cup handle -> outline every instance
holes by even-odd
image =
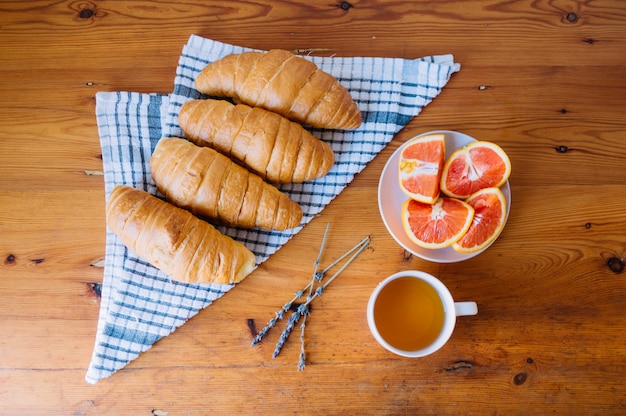
[[[456,316],[463,316],[476,315],[478,312],[478,308],[476,303],[474,302],[454,302]]]

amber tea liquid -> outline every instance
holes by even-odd
[[[439,335],[443,327],[444,321],[444,307],[437,291],[428,283],[420,279],[409,277],[402,277],[392,281],[380,291],[374,307],[374,320],[379,333],[390,345],[400,350],[409,351],[419,350],[432,344]]]

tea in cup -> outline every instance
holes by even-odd
[[[476,315],[478,311],[476,302],[455,302],[446,286],[438,279],[427,273],[419,271],[403,271],[388,277],[377,286],[370,297],[367,309],[367,318],[369,327],[375,339],[386,349],[398,355],[406,357],[422,357],[433,353],[442,348],[452,335],[458,316]]]

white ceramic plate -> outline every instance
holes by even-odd
[[[405,249],[414,255],[426,260],[439,263],[451,263],[466,260],[479,254],[488,248],[472,253],[459,253],[451,247],[440,249],[429,249],[421,247],[412,242],[406,234],[401,220],[401,206],[408,198],[402,191],[398,182],[398,164],[403,145],[394,152],[385,165],[379,182],[378,197],[379,210],[383,221],[391,236]],[[454,151],[476,140],[475,138],[459,132],[443,130],[424,133],[419,136],[441,133],[445,134],[446,146],[446,159]],[[507,203],[507,210],[505,224],[509,216],[511,204],[511,194],[508,180],[501,188]]]

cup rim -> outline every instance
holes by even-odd
[[[370,331],[379,344],[389,351],[400,356],[412,358],[423,357],[431,354],[437,351],[444,346],[452,335],[456,322],[455,303],[449,290],[442,281],[430,274],[419,270],[404,270],[391,275],[379,282],[371,294],[367,306],[367,320]],[[389,344],[381,335],[376,326],[374,318],[374,305],[379,293],[391,282],[403,277],[417,278],[427,282],[436,289],[441,299],[444,309],[444,324],[439,335],[435,341],[426,347],[418,350],[407,351],[395,347]]]

